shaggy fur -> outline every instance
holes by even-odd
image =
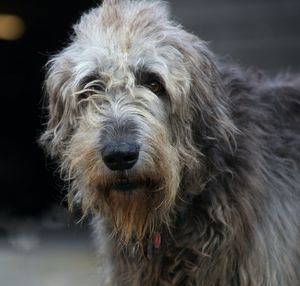
[[[286,76],[270,80],[235,67],[219,63],[203,41],[170,20],[165,3],[158,1],[105,0],[103,5],[84,14],[74,29],[74,34],[69,45],[50,60],[45,87],[49,100],[48,126],[40,141],[52,156],[57,159],[69,186],[69,205],[80,204],[85,215],[92,214],[102,272],[100,285],[137,286],[169,285],[238,286],[300,286],[300,175],[300,79],[296,77]],[[103,149],[122,140],[129,140],[140,147],[138,161],[131,169],[112,171],[103,161]],[[125,182],[136,186],[128,190],[119,190]]]

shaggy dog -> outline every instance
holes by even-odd
[[[165,3],[157,1],[104,0],[103,5],[84,14],[74,29],[74,34],[69,45],[50,60],[45,87],[49,100],[49,115],[47,128],[40,140],[52,157],[57,159],[68,184],[70,206],[80,204],[84,216],[91,215],[99,249],[99,259],[102,272],[100,285],[139,286],[167,285],[240,286],[300,286],[300,131],[300,78],[288,76],[272,80],[218,62],[205,43],[169,19]]]

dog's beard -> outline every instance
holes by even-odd
[[[113,235],[115,235],[120,243],[126,244],[135,241],[142,241],[144,237],[150,237],[156,232],[160,230],[163,225],[169,224],[171,215],[175,205],[175,200],[179,184],[180,176],[180,166],[178,156],[176,149],[166,144],[159,144],[160,148],[155,148],[156,155],[150,155],[151,160],[145,161],[141,160],[137,166],[130,170],[124,171],[111,171],[107,169],[99,159],[99,155],[94,147],[75,143],[71,145],[68,154],[69,162],[65,164],[68,173],[72,174],[73,182],[73,186],[69,195],[71,203],[79,201],[84,213],[94,212],[102,215],[111,221]],[[73,146],[76,146],[82,150],[79,150]]]
[[[174,168],[170,168],[170,162],[167,166],[160,162],[159,166],[156,165],[153,169],[148,168],[143,172],[135,171],[131,171],[124,173],[117,173],[105,179],[105,185],[100,179],[94,189],[99,197],[99,201],[95,202],[98,209],[102,214],[110,219],[113,227],[113,232],[118,238],[121,243],[127,243],[131,241],[140,241],[146,236],[150,236],[155,232],[159,231],[162,225],[169,223],[171,211],[175,201],[175,197],[178,186],[177,179],[179,175],[174,173]]]
[[[144,186],[138,187],[131,191],[116,191],[114,190],[110,191],[105,199],[106,204],[102,210],[104,211],[104,215],[108,216],[112,221],[114,233],[119,239],[121,243],[129,243],[131,240],[138,241],[142,240],[146,235],[150,235],[159,229],[162,222],[168,220],[167,216],[168,214],[167,209],[171,208],[167,204],[167,200],[172,199],[166,197],[165,191],[163,187],[157,184],[156,187],[152,189]]]

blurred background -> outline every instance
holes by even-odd
[[[90,0],[64,1],[49,0],[0,0],[0,122],[1,126],[0,159],[0,286],[31,286],[44,285],[48,286],[97,285],[96,261],[88,229],[84,223],[77,223],[76,217],[69,215],[63,202],[64,194],[61,181],[55,173],[56,165],[45,157],[41,149],[37,146],[36,141],[43,128],[42,86],[44,75],[43,67],[49,56],[64,47],[71,32],[71,27],[85,10],[95,6],[102,1]],[[170,0],[170,5],[174,18],[188,29],[210,43],[211,49],[220,56],[246,67],[262,70],[271,75],[279,71],[300,72],[300,0],[251,0],[246,1],[230,0]]]

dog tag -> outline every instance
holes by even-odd
[[[152,242],[155,249],[159,249],[161,244],[161,237],[160,233],[155,233],[155,236],[154,234]]]

